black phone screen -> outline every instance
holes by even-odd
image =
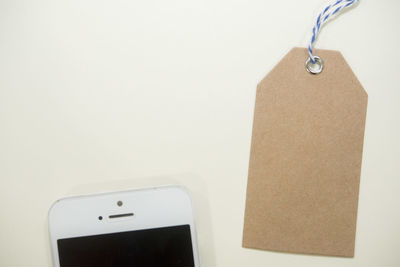
[[[125,232],[78,237],[62,239],[57,240],[59,255],[60,266],[63,267],[194,267],[194,261],[192,243],[190,229],[190,225],[175,226]]]

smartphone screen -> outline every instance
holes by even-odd
[[[57,240],[60,264],[60,267],[164,267],[194,267],[194,261],[190,225],[180,225],[176,226],[159,228],[107,234],[69,238]]]

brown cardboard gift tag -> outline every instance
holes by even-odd
[[[327,50],[315,51],[324,61],[324,70],[319,75],[312,75],[307,72],[304,65],[308,57],[307,50],[302,48],[293,48],[281,61],[259,84],[257,89],[248,180],[243,239],[243,247],[289,252],[354,257],[354,249],[359,186],[367,102],[367,94],[339,52]]]

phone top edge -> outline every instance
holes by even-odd
[[[143,187],[134,189],[130,189],[117,191],[112,191],[97,193],[81,194],[73,196],[68,196],[60,198],[53,202],[48,211],[48,218],[50,218],[51,214],[52,211],[57,204],[61,202],[66,201],[77,199],[88,198],[99,196],[104,196],[119,193],[125,193],[143,191],[156,190],[171,189],[175,188],[180,190],[189,198],[191,206],[193,206],[192,198],[188,188],[182,185],[178,185],[170,184],[171,185],[166,185],[147,187]]]
[[[53,202],[48,211],[48,223],[49,237],[53,253],[53,262],[54,266],[58,266],[57,239],[70,238],[84,236],[91,236],[114,233],[127,232],[139,230],[162,228],[180,225],[189,225],[191,234],[195,266],[199,267],[199,261],[196,226],[194,219],[193,200],[190,192],[187,187],[177,184],[166,184],[166,185],[143,187],[116,191],[100,192],[85,194],[67,196],[59,199]],[[145,202],[136,202],[139,203],[147,203],[147,199],[152,201],[153,196],[161,195],[161,202],[151,202],[149,210],[154,214],[158,213],[159,209],[154,211],[154,207],[153,203],[159,203],[164,207],[161,211],[168,211],[161,216],[156,218],[151,216],[142,216],[135,219],[136,223],[132,224],[129,220],[123,221],[115,221],[116,223],[106,220],[102,226],[92,226],[92,221],[86,220],[86,213],[84,218],[78,219],[83,226],[75,229],[76,225],[76,220],[69,221],[60,216],[64,210],[74,211],[79,210],[76,214],[80,215],[79,211],[82,211],[87,204],[96,205],[98,199],[102,203],[112,200],[113,195],[123,198],[134,199],[145,200]],[[165,203],[169,203],[170,198],[173,204],[172,209],[176,203],[180,208],[175,210],[180,212],[171,212],[163,206]],[[72,227],[73,231],[63,231],[71,226],[72,221],[74,226]],[[131,194],[136,198],[130,198]],[[78,205],[83,202],[85,205]],[[170,213],[172,215],[163,216]],[[136,207],[140,210],[140,206]],[[91,226],[88,228],[89,222]],[[92,197],[94,201],[90,200]]]

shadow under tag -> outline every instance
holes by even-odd
[[[305,62],[308,57],[307,49],[301,48],[293,48],[258,85],[256,99],[248,179],[243,238],[243,247],[288,252],[350,257],[354,256],[355,237],[360,176],[367,103],[367,94],[339,51],[316,50],[316,54],[324,60],[324,69],[319,75],[312,75],[305,70]]]

